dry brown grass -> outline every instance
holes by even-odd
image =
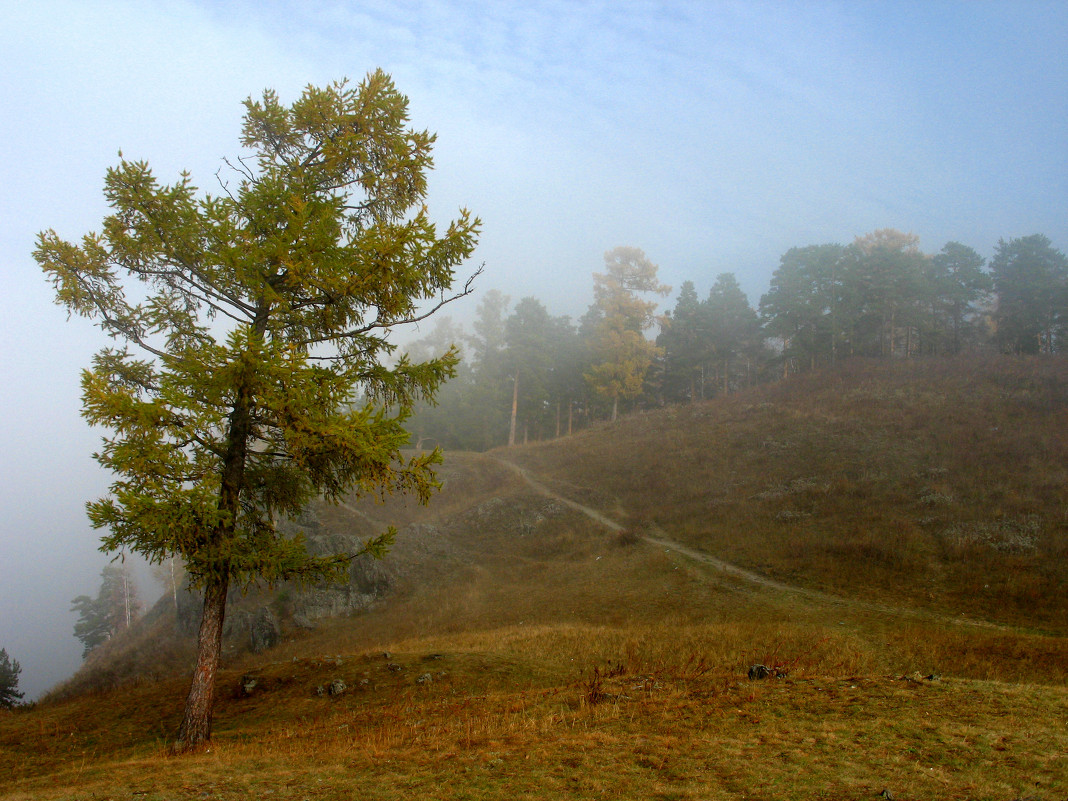
[[[879,674],[861,642],[848,635],[789,628],[754,633],[740,623],[679,628],[518,627],[409,642],[387,658],[376,652],[272,662],[253,671],[258,683],[249,697],[237,697],[245,672],[226,670],[211,751],[185,759],[167,756],[162,735],[177,720],[177,685],[163,684],[58,704],[0,719],[5,798],[332,799],[642,797],[681,798],[871,798],[887,787],[899,798],[1011,798],[1028,792],[1052,799],[1063,784],[1068,691],[1061,688]],[[736,666],[759,654],[788,668],[787,678],[750,682]],[[340,697],[318,697],[313,689],[341,677],[353,689]]]

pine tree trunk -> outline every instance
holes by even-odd
[[[203,614],[198,637],[196,667],[174,750],[178,754],[195,749],[209,741],[211,734],[216,675],[220,659],[223,626],[230,571],[225,564],[217,573],[208,576],[204,591]],[[239,516],[241,491],[244,485],[245,466],[251,429],[252,392],[248,384],[240,384],[237,388],[235,401],[230,415],[226,452],[222,461],[221,485],[219,491],[219,510],[228,516],[230,522],[220,525],[213,535],[215,545],[225,552],[225,545],[234,535],[234,528]],[[261,308],[253,325],[254,332],[261,336],[266,326],[266,310]]]
[[[205,588],[203,612],[198,638],[197,661],[182,721],[174,748],[175,753],[181,753],[196,749],[210,740],[215,689],[215,680],[221,654],[222,635],[228,587],[226,581],[215,581]]]

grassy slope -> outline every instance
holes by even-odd
[[[833,592],[841,601],[763,589],[666,550],[613,534],[563,505],[539,495],[492,458],[455,454],[445,468],[446,488],[428,511],[398,500],[359,507],[366,516],[410,524],[393,558],[405,563],[399,592],[380,610],[299,633],[267,655],[234,657],[224,674],[213,749],[192,758],[169,758],[164,743],[177,724],[185,680],[156,681],[0,716],[0,794],[5,798],[346,798],[652,797],[657,798],[872,798],[886,786],[899,798],[1063,798],[1068,767],[1068,645],[1064,636],[1063,427],[1068,380],[1059,361],[984,364],[854,365],[840,373],[803,379],[708,404],[637,416],[563,442],[519,448],[502,455],[532,468],[544,483],[631,526],[688,543],[786,581]],[[1001,628],[964,625],[849,603],[875,597],[884,603],[998,621]],[[755,661],[780,667],[786,678],[749,683],[744,668]],[[352,688],[341,697],[318,697],[313,690],[338,678]],[[359,525],[340,508],[321,512],[327,525]],[[258,681],[249,698],[237,691],[246,675]]]
[[[995,359],[987,361],[924,361],[893,364],[859,362],[709,403],[631,417],[612,430],[600,429],[574,438],[565,449],[549,444],[519,450],[513,458],[539,473],[592,491],[600,504],[616,504],[636,528],[655,525],[679,540],[779,579],[839,593],[991,619],[1061,634],[1068,633],[1068,361]]]

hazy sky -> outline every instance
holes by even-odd
[[[101,180],[121,149],[128,158],[146,159],[167,183],[188,167],[198,185],[212,190],[221,158],[235,153],[243,99],[271,86],[289,103],[305,87],[383,67],[410,98],[413,123],[439,133],[429,207],[443,222],[467,205],[485,221],[478,260],[487,263],[482,288],[540,297],[554,314],[580,315],[592,298],[591,277],[606,250],[621,245],[641,246],[673,287],[690,278],[704,295],[720,272],[734,272],[756,306],[781,255],[791,246],[839,242],[884,226],[915,232],[929,253],[956,239],[989,257],[998,239],[1044,233],[1062,250],[1068,246],[1068,10],[1063,2],[521,2],[284,2],[0,1],[0,289],[5,304],[0,327],[0,501],[0,645],[23,664],[22,687],[33,695],[70,673],[80,661],[69,603],[78,594],[95,594],[105,561],[82,508],[109,483],[90,457],[100,440],[79,418],[79,371],[105,341],[84,320],[67,321],[31,257],[36,232],[50,227],[70,240],[98,227],[105,214]]]

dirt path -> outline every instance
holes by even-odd
[[[967,626],[1012,631],[1012,627],[988,621],[945,615],[925,610],[891,606],[876,602],[842,597],[819,591],[776,581],[670,539],[659,529],[655,529],[656,536],[646,535],[641,538],[648,544],[675,552],[689,559],[711,567],[723,573],[767,589],[802,597],[831,606],[852,609],[897,617],[908,617]],[[548,497],[586,515],[611,531],[616,532],[623,530],[624,526],[592,508],[565,497],[536,480],[528,470],[503,458],[495,456],[491,458],[517,473],[531,488]]]

